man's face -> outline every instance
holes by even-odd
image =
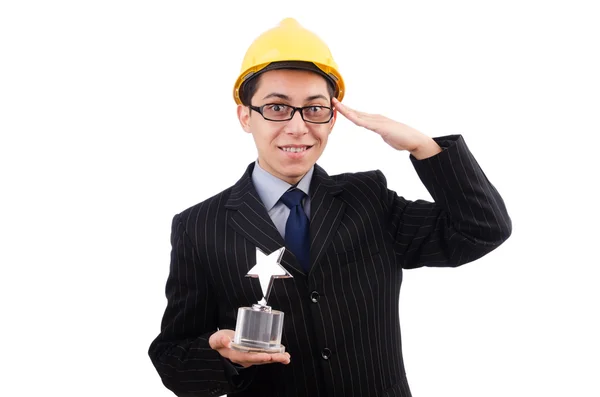
[[[252,134],[258,151],[258,160],[261,167],[273,175],[292,184],[298,182],[318,160],[326,146],[329,135],[335,122],[335,115],[327,124],[317,124],[306,122],[301,118],[300,110],[296,112],[291,120],[285,121],[273,121],[265,120],[258,112],[252,111],[247,107],[238,105],[238,116],[243,129],[247,132]],[[271,70],[262,74],[256,91],[251,101],[251,105],[259,107],[266,104],[275,104],[299,107],[310,106],[322,106],[331,107],[331,99],[325,78],[313,72],[298,70]]]

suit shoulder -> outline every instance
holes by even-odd
[[[356,186],[358,187],[366,185],[380,185],[383,183],[385,186],[385,178],[382,172],[378,170],[372,170],[353,172],[349,172],[333,175],[330,177],[337,182],[343,183],[346,187],[350,187]]]
[[[230,196],[233,186],[231,186],[212,196],[198,203],[191,206],[176,214],[175,217],[185,222],[190,219],[193,218],[205,217],[211,213],[215,213],[223,208]]]
[[[366,170],[368,171],[348,172],[332,175],[331,178],[345,191],[344,196],[348,201],[352,197],[362,200],[375,201],[380,200],[386,187],[385,179],[380,170]]]

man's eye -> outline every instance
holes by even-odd
[[[273,105],[268,105],[267,108],[269,111],[278,112],[284,112],[287,110],[287,106],[278,104],[271,104]]]

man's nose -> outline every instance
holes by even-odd
[[[288,121],[284,130],[288,134],[300,135],[308,133],[308,127],[305,122],[302,118],[301,111],[297,110],[294,114],[291,120]]]

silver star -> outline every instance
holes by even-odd
[[[265,307],[272,288],[273,279],[277,278],[293,278],[289,272],[279,264],[283,255],[285,248],[284,246],[267,256],[257,247],[256,250],[256,265],[251,268],[246,277],[258,278],[263,293],[263,297],[259,303]]]

